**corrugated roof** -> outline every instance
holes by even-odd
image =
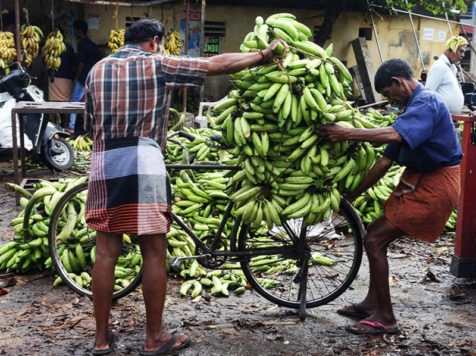
[[[461,24],[461,27],[464,33],[469,34],[473,34],[473,29],[474,29],[472,25],[469,25]]]

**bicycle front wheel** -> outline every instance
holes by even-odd
[[[95,239],[96,232],[87,227],[84,214],[87,195],[87,182],[76,186],[65,192],[56,205],[51,216],[49,230],[49,250],[55,270],[65,284],[81,295],[92,298],[91,282],[96,250]],[[114,300],[124,297],[137,288],[141,281],[142,265],[142,258],[136,236],[123,235],[123,247],[115,268],[115,284],[113,296]]]
[[[248,281],[257,292],[268,300],[281,306],[298,309],[302,307],[304,301],[307,308],[323,305],[333,300],[342,294],[350,285],[358,273],[362,258],[364,229],[363,225],[357,213],[350,203],[341,198],[339,214],[334,214],[327,220],[312,226],[303,226],[301,219],[285,221],[282,226],[273,228],[265,233],[259,233],[247,225],[243,225],[240,232],[238,250],[246,256],[241,259],[241,266]]]

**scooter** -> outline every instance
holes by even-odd
[[[74,164],[74,151],[66,139],[71,134],[57,124],[49,121],[47,114],[29,114],[21,116],[20,120],[24,120],[24,146],[27,154],[31,154],[36,162],[44,164],[53,171],[60,171],[69,169]],[[13,156],[12,130],[11,123],[11,110],[18,101],[44,102],[43,96],[43,91],[31,84],[33,77],[28,74],[19,62],[14,62],[6,69],[6,73],[0,80],[0,160],[10,160]],[[17,130],[17,142],[19,142],[19,133]]]

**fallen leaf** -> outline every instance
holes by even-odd
[[[399,280],[394,276],[390,276],[392,277],[389,277],[389,284],[390,286],[394,286],[399,284]]]
[[[432,282],[441,283],[441,282],[431,271],[427,271],[426,275],[425,276],[424,280],[427,280]]]

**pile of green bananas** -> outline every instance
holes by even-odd
[[[389,112],[391,113],[385,112],[385,114],[382,110],[378,110],[373,108],[369,108],[365,113],[366,117],[370,122],[376,126],[380,127],[384,127],[391,126],[394,122],[398,115],[394,112]]]
[[[111,29],[109,35],[109,40],[107,45],[111,53],[112,54],[117,52],[124,44],[125,29]]]
[[[41,179],[33,185],[33,193],[16,184],[9,184],[11,189],[21,194],[20,203],[23,209],[10,223],[14,232],[14,239],[0,246],[0,271],[25,273],[32,271],[53,271],[53,266],[48,247],[48,235],[50,219],[54,208],[65,192],[73,187],[86,181],[88,176],[73,178],[65,178],[54,181],[45,180]],[[95,246],[86,252],[83,248],[84,239],[88,240],[94,239],[94,232],[86,230],[84,218],[86,194],[81,200],[76,199],[67,206],[67,214],[62,215],[59,224],[63,228],[57,236],[57,241],[61,245],[57,251],[65,269],[75,280],[78,285],[85,287],[89,287],[91,283],[91,275],[84,270],[89,261],[95,259]],[[137,242],[132,240],[128,234],[123,236],[124,243],[135,245],[136,252],[119,258],[115,270],[116,284],[125,285],[138,272],[142,259]],[[62,282],[59,275],[52,284],[56,286]],[[68,243],[62,243],[63,239]]]
[[[230,178],[225,176],[226,171],[219,172],[199,171],[194,172],[183,170],[171,176],[174,202],[172,206],[172,211],[180,217],[195,233],[199,238],[205,241],[209,237],[215,234],[220,224],[229,199],[228,191]],[[169,245],[167,258],[174,256],[177,257],[183,257],[195,254],[195,244],[191,238],[178,227],[174,221],[170,231],[167,235]],[[230,220],[226,224],[220,244],[224,248],[229,248],[229,241],[226,237],[230,234],[234,222]],[[183,266],[185,268],[189,263],[186,262]]]
[[[0,31],[0,68],[3,69],[8,67],[12,63],[16,60],[17,53],[15,43],[15,37],[13,33],[8,31]]]
[[[34,192],[31,193],[20,186],[13,184],[8,185],[11,189],[21,194],[20,203],[23,209],[10,223],[14,232],[14,238],[0,247],[0,271],[13,272],[20,272],[52,270],[52,262],[49,254],[47,238],[51,214],[54,208],[64,191],[86,180],[87,179],[83,177],[68,179],[61,179],[55,182],[51,182],[47,180],[41,180],[34,185]]]
[[[56,29],[47,35],[45,42],[41,50],[42,57],[47,69],[57,71],[61,64],[61,60],[60,55],[66,50],[66,46],[63,40],[63,36],[61,32],[57,29]]]
[[[180,276],[186,279],[182,284],[179,291],[181,296],[189,296],[192,298],[200,297],[204,290],[209,290],[210,294],[214,296],[229,296],[231,290],[236,295],[240,295],[244,293],[248,284],[246,278],[240,268],[239,264],[224,264],[223,269],[210,271],[206,271],[200,268],[199,263],[195,260],[188,268],[181,271]]]
[[[221,131],[225,144],[238,146],[238,158],[243,170],[232,179],[243,187],[231,196],[237,207],[236,213],[242,215],[245,222],[258,226],[264,221],[268,226],[281,225],[283,219],[303,218],[306,225],[311,225],[323,221],[334,211],[338,211],[341,193],[354,189],[375,161],[375,153],[371,144],[345,141],[333,144],[320,135],[320,126],[331,122],[350,127],[376,127],[347,99],[351,94],[352,77],[341,61],[332,55],[332,44],[325,49],[309,40],[312,33],[305,25],[297,21],[294,15],[287,13],[270,15],[266,20],[257,16],[254,30],[246,35],[241,47],[242,51],[256,51],[265,48],[271,40],[278,39],[287,43],[281,59],[277,62],[246,69],[232,75],[232,88],[227,99],[214,108],[214,118],[209,118],[211,127]]]
[[[219,142],[215,142],[210,139],[210,136],[220,134],[220,132],[214,129],[208,128],[198,128],[184,127],[180,130],[192,135],[194,138],[193,142],[187,139],[176,135],[168,139],[166,149],[165,159],[166,163],[188,163],[192,160],[195,162],[208,162],[228,164],[235,164],[236,161],[233,150],[227,150],[221,146]],[[175,131],[169,128],[169,133],[173,133]],[[176,172],[171,172],[172,176]]]

